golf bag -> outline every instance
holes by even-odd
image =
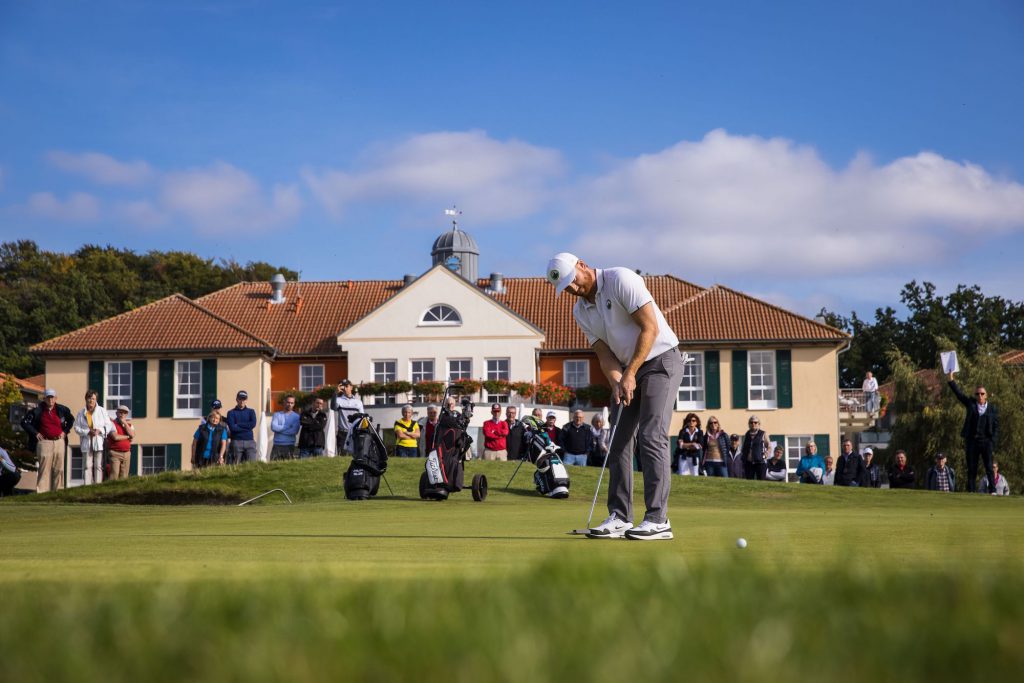
[[[563,452],[562,448],[553,443],[540,422],[531,415],[523,420],[525,426],[524,439],[528,445],[527,452],[531,461],[535,463],[534,482],[538,492],[548,497],[555,498],[568,498],[570,481],[567,469],[562,460]]]
[[[365,500],[377,494],[381,478],[387,470],[387,452],[382,439],[373,424],[371,416],[361,413],[349,416],[353,453],[352,461],[343,476],[343,485],[346,498],[353,500]]]
[[[438,501],[447,500],[450,493],[461,491],[464,486],[464,464],[473,440],[467,433],[467,428],[473,413],[473,403],[467,398],[462,398],[462,411],[448,407],[447,400],[443,401],[441,413],[433,439],[433,443],[429,445],[424,471],[420,479],[419,488],[420,498]],[[481,501],[487,497],[487,484],[485,475],[478,474],[473,477],[472,487],[474,500]]]

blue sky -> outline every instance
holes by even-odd
[[[1016,0],[858,2],[338,2],[0,2],[0,239],[33,238],[46,248],[71,251],[84,243],[114,244],[139,250],[185,248],[207,257],[272,261],[301,271],[303,279],[392,278],[428,268],[430,243],[447,225],[442,209],[455,203],[463,210],[462,225],[480,243],[482,274],[539,275],[554,251],[573,250],[596,265],[625,265],[707,284],[723,283],[812,315],[821,305],[843,312],[896,303],[900,285],[916,277],[948,289],[960,282],[981,284],[986,293],[1024,300],[1024,280],[1017,273],[1024,236],[1024,90],[1024,5]]]

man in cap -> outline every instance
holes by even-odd
[[[351,431],[351,423],[349,418],[353,415],[365,413],[365,408],[360,398],[354,395],[354,387],[351,381],[343,378],[338,384],[334,395],[331,400],[330,409],[337,412],[338,430],[337,441],[339,454],[351,454],[351,444],[349,438]]]
[[[111,465],[110,480],[125,479],[130,475],[130,455],[131,443],[135,436],[135,432],[129,416],[131,411],[127,405],[122,404],[116,407],[116,415],[112,423],[112,429],[108,437]]]
[[[670,486],[670,467],[668,429],[684,366],[676,337],[640,276],[628,268],[595,269],[570,253],[559,253],[548,263],[547,278],[556,288],[556,296],[564,290],[578,298],[572,310],[575,320],[587,337],[612,388],[613,402],[622,404],[609,457],[608,518],[587,535],[592,538],[627,538],[637,540],[667,540],[674,536],[666,513]],[[632,504],[632,465],[635,448],[644,477],[645,514],[641,523],[634,527]]]
[[[69,408],[56,402],[56,392],[53,388],[45,390],[43,402],[26,414],[21,423],[22,428],[29,435],[29,449],[35,449],[38,465],[36,491],[40,493],[64,488],[64,468],[66,456],[67,436],[74,424],[74,419]]]
[[[936,465],[929,469],[926,486],[928,490],[946,492],[953,492],[955,489],[955,474],[952,468],[946,466],[946,456],[942,453],[938,453],[935,457]]]
[[[239,464],[244,462],[255,461],[259,458],[254,434],[257,424],[257,419],[255,411],[247,406],[248,393],[244,390],[240,390],[236,395],[236,407],[228,411],[227,422],[231,441],[228,453],[230,464]]]

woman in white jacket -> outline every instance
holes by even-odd
[[[85,395],[86,406],[77,414],[73,428],[81,438],[81,447],[85,485],[103,482],[103,459],[105,442],[108,434],[114,427],[105,409],[98,405],[98,396],[96,390],[89,390]]]

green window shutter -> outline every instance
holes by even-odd
[[[748,406],[748,392],[747,377],[748,373],[747,360],[747,352],[744,350],[734,350],[732,353],[732,405],[734,409],[746,409]]]
[[[181,444],[169,444],[165,446],[165,461],[166,471],[176,471],[181,470],[181,455],[182,449]]]
[[[140,474],[139,459],[139,446],[133,443],[130,447],[130,461],[129,476],[134,476]]]
[[[102,407],[104,399],[105,380],[104,375],[105,363],[102,361],[89,361],[88,368],[88,385],[87,389],[91,389],[98,392],[98,402]]]
[[[817,453],[823,458],[831,454],[830,449],[830,434],[817,434],[812,438],[817,447]]]
[[[775,355],[776,359],[777,391],[777,408],[793,408],[792,375],[792,362],[790,350],[778,350]]]
[[[131,406],[133,418],[143,418],[147,416],[147,381],[148,361],[144,360],[132,361],[132,389]]]
[[[704,365],[705,396],[706,409],[711,410],[721,409],[720,366],[719,368],[720,359],[718,351],[706,351],[704,355],[705,367]]]
[[[158,384],[158,417],[164,418],[169,417],[173,417],[174,409],[174,386],[175,382],[174,373],[174,360],[163,359],[159,361]]]
[[[217,397],[217,359],[202,359],[202,396],[203,402],[201,408],[204,413],[209,410],[212,403]]]

